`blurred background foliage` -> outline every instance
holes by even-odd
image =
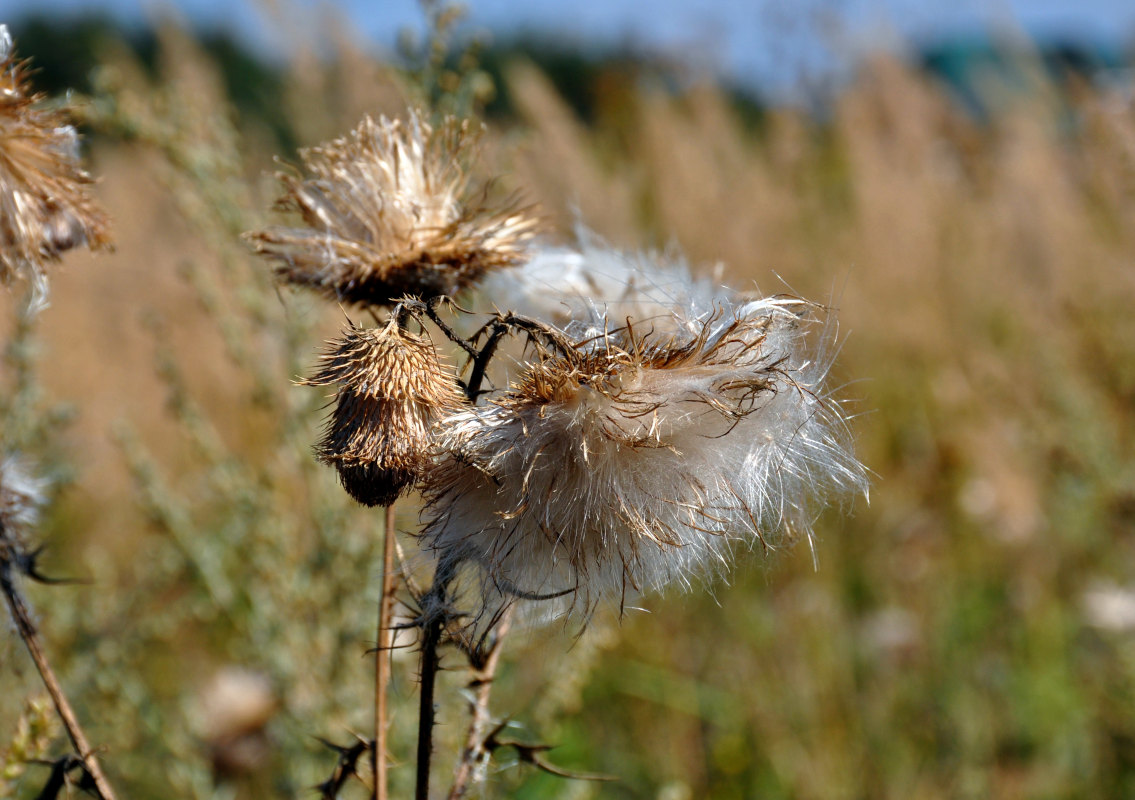
[[[430,42],[388,63],[341,40],[330,58],[296,43],[286,63],[263,63],[228,38],[167,27],[124,33],[96,19],[70,24],[35,18],[11,22],[21,55],[34,57],[41,89],[75,92],[100,198],[116,219],[117,253],[70,256],[54,277],[52,307],[27,331],[4,305],[3,442],[35,455],[58,483],[46,527],[44,570],[90,583],[29,589],[68,688],[120,794],[130,798],[311,796],[336,759],[315,737],[346,743],[368,729],[379,515],[356,507],[311,457],[324,398],[288,383],[310,369],[319,341],[340,325],[340,311],[276,288],[237,236],[269,219],[274,155],[297,164],[295,149],[347,132],[364,113],[396,115],[418,101],[488,119],[484,169],[540,205],[552,238],[569,239],[579,220],[622,248],[677,246],[706,270],[721,262],[728,283],[831,300],[843,325],[836,379],[856,401],[859,454],[875,474],[871,502],[819,519],[816,553],[741,554],[729,584],[642,601],[648,612],[597,621],[580,639],[561,627],[513,635],[493,703],[523,741],[555,743],[550,760],[571,769],[615,775],[615,783],[570,782],[499,760],[484,795],[529,798],[1135,797],[1135,200],[1135,107],[1122,59],[1021,47],[868,58],[820,109],[784,109],[633,53],[594,54],[523,39],[490,48],[446,47],[444,19]],[[12,635],[0,639],[4,689],[0,694],[0,792],[33,798],[45,772],[20,754],[60,754],[66,746],[44,719],[32,668]],[[395,664],[394,797],[409,792],[416,660],[409,651]],[[444,676],[440,763],[455,754],[465,715],[459,670]],[[417,512],[412,501],[399,506],[399,529],[412,534]]]

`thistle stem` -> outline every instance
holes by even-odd
[[[390,653],[393,642],[393,630],[392,623],[397,576],[394,566],[395,542],[395,506],[393,502],[385,507],[384,545],[378,620],[375,677],[375,695],[374,748],[372,752],[374,783],[373,800],[387,800],[387,758],[386,741],[388,713],[387,690],[390,678]]]
[[[48,660],[26,603],[16,587],[12,577],[10,560],[0,558],[0,585],[22,640],[27,648],[62,721],[72,744],[93,782],[99,797],[103,800],[115,800],[115,795],[98,762]]]
[[[489,756],[484,743],[485,729],[491,720],[489,702],[503,646],[503,641],[509,630],[512,606],[509,606],[497,626],[492,641],[482,663],[474,666],[473,676],[468,687],[475,692],[470,702],[471,717],[467,731],[465,744],[454,775],[454,781],[447,800],[461,800],[466,794],[475,776],[477,764]]]
[[[474,359],[471,373],[468,382],[467,395],[470,402],[474,404],[481,393],[480,387],[483,381],[487,366],[495,352],[504,334],[508,332],[508,327],[499,323],[494,326],[485,343]]]
[[[435,574],[433,584],[424,597],[422,603],[422,630],[419,719],[415,800],[429,800],[429,789],[433,731],[435,720],[434,698],[437,673],[440,667],[439,648],[449,612],[448,588],[456,573],[456,564],[443,560]]]

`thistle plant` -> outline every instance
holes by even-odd
[[[744,303],[722,302],[715,311],[688,320],[674,310],[680,333],[661,333],[645,321],[556,340],[556,348],[542,348],[511,388],[482,405],[450,415],[439,424],[435,467],[427,482],[423,545],[442,562],[477,564],[483,576],[479,600],[490,607],[514,600],[561,600],[553,606],[588,614],[603,597],[623,606],[629,597],[690,581],[729,564],[732,546],[759,542],[766,550],[808,534],[817,500],[865,488],[863,471],[848,450],[848,436],[839,408],[822,387],[830,364],[822,351],[810,357],[803,348],[804,332],[817,309],[799,299],[779,297]]]
[[[110,247],[109,220],[88,193],[92,178],[80,167],[78,133],[67,121],[66,110],[43,108],[43,96],[30,89],[28,64],[17,57],[7,26],[0,25],[0,282],[7,284],[18,276],[32,287],[26,313],[33,314],[46,305],[47,291],[46,264],[59,260],[63,252],[84,245],[96,250]]]
[[[349,136],[300,153],[312,178],[303,181],[283,171],[277,176],[284,189],[276,208],[298,213],[307,227],[272,227],[247,234],[255,249],[277,263],[276,274],[282,282],[316,290],[331,299],[352,305],[385,307],[407,294],[420,297],[449,296],[476,283],[487,271],[519,263],[536,223],[513,203],[493,204],[488,200],[489,184],[473,182],[465,165],[476,145],[478,130],[469,122],[449,118],[436,126],[414,111],[403,121],[365,118]]]
[[[46,110],[41,107],[43,98],[29,87],[27,62],[18,59],[7,27],[0,24],[0,281],[6,284],[19,277],[29,285],[18,330],[26,336],[38,312],[47,306],[48,282],[45,265],[58,260],[63,252],[82,245],[101,250],[110,246],[108,219],[87,192],[91,179],[79,165],[78,138],[63,109]],[[70,781],[69,772],[80,770],[79,785],[104,800],[113,800],[114,793],[53,668],[42,640],[39,624],[21,585],[25,579],[53,584],[39,569],[40,548],[34,547],[34,533],[45,498],[45,485],[16,453],[0,452],[0,587],[14,626],[32,659],[75,752],[56,762],[41,797],[55,797]],[[0,444],[6,449],[10,445],[0,437]]]
[[[407,492],[425,470],[431,441],[431,428],[442,414],[460,407],[463,399],[451,370],[445,369],[432,343],[406,330],[396,314],[382,328],[366,329],[350,325],[339,340],[330,343],[316,375],[301,383],[312,386],[337,386],[335,407],[322,440],[317,446],[318,460],[337,469],[344,488],[357,501],[366,506],[388,505]]]
[[[443,646],[466,656],[476,684],[470,725],[448,797],[463,797],[502,741],[488,711],[490,689],[507,628],[566,616],[586,624],[604,603],[621,611],[641,596],[675,584],[687,588],[728,568],[738,549],[779,547],[809,536],[816,511],[826,502],[866,490],[865,471],[853,455],[843,407],[825,386],[834,353],[834,322],[822,307],[787,295],[755,299],[692,277],[684,261],[625,256],[594,242],[564,249],[534,240],[534,222],[511,201],[492,207],[465,170],[475,128],[450,118],[434,127],[413,109],[403,121],[365,119],[350,136],[302,153],[311,180],[280,175],[286,193],[276,207],[298,213],[307,228],[270,227],[245,236],[273,264],[279,280],[370,311],[378,324],[372,329],[350,322],[303,385],[334,388],[333,408],[315,454],[336,469],[348,494],[363,505],[387,505],[386,548],[377,658],[375,740],[344,750],[323,794],[334,797],[367,748],[375,761],[374,797],[385,797],[385,702],[393,595],[402,590],[420,631],[420,689],[416,798],[429,798],[437,674]],[[430,564],[431,584],[423,588],[393,557],[392,503],[413,488],[424,498],[416,561]],[[470,337],[441,317],[444,309],[483,322]],[[457,305],[486,294],[497,307],[487,318]],[[530,763],[557,772],[532,749],[513,744]],[[438,351],[447,342],[460,370]]]

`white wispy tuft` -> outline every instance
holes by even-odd
[[[523,265],[487,275],[480,287],[482,295],[498,307],[563,327],[572,322],[587,322],[601,329],[607,319],[621,326],[627,321],[672,330],[678,308],[686,320],[712,311],[716,303],[732,298],[734,293],[722,287],[709,277],[694,275],[687,261],[678,254],[663,255],[626,252],[611,248],[586,230],[580,230],[574,247],[533,247],[531,259]]]
[[[482,615],[518,599],[545,600],[549,616],[572,610],[588,614],[603,600],[622,606],[634,595],[690,582],[728,566],[735,544],[773,548],[810,535],[815,515],[822,503],[868,489],[865,471],[851,453],[844,413],[823,386],[830,364],[833,324],[822,325],[822,309],[793,297],[771,297],[756,301],[725,303],[702,313],[668,310],[676,326],[623,325],[613,320],[597,335],[591,322],[569,326],[577,335],[561,352],[542,352],[507,392],[485,405],[455,413],[441,422],[441,456],[425,485],[428,504],[422,542],[443,564],[474,563],[483,575]]]

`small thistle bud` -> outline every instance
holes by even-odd
[[[275,261],[277,278],[286,283],[311,288],[335,301],[366,306],[392,306],[403,296],[429,297],[451,295],[473,284],[490,270],[523,262],[525,244],[534,232],[535,222],[508,203],[498,208],[487,204],[487,185],[473,185],[463,165],[475,144],[477,132],[469,122],[448,118],[436,129],[412,111],[407,121],[367,118],[348,136],[300,153],[313,178],[303,181],[284,173],[277,175],[285,190],[276,207],[300,213],[307,228],[272,227],[246,234],[256,251]]]
[[[431,450],[431,428],[438,418],[459,408],[464,400],[451,369],[443,365],[432,343],[402,328],[394,316],[384,328],[364,329],[352,325],[344,330],[341,338],[328,344],[317,373],[301,384],[313,386],[337,386],[335,405],[316,450],[320,461],[337,469],[344,488],[357,502],[370,506],[390,504],[411,487],[422,472]]]
[[[822,387],[830,362],[806,356],[804,329],[815,307],[793,298],[770,298],[724,308],[681,325],[694,333],[661,333],[628,327],[578,339],[572,350],[533,363],[509,392],[485,406],[463,409],[442,421],[439,445],[444,452],[425,485],[428,504],[422,542],[445,563],[473,562],[483,570],[485,611],[514,599],[563,599],[546,607],[551,613],[573,607],[588,613],[605,597],[621,605],[632,594],[689,582],[713,564],[725,565],[734,542],[772,547],[809,533],[817,503],[866,486],[865,471],[850,452],[844,416]]]
[[[38,293],[41,306],[46,290],[44,264],[57,260],[64,251],[84,245],[94,249],[107,249],[110,243],[107,217],[86,191],[92,180],[80,167],[77,134],[61,111],[35,108],[42,96],[31,91],[27,78],[27,62],[16,59],[7,26],[0,26],[0,281],[7,283],[16,275],[30,282]]]

